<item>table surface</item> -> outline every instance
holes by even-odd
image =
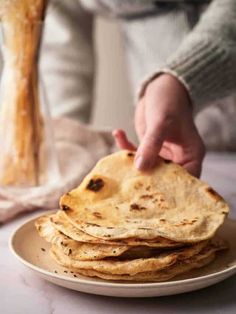
[[[77,313],[84,314],[91,313],[102,314],[125,314],[154,313],[169,314],[198,313],[230,314],[236,313],[236,275],[218,284],[195,292],[172,296],[155,298],[141,298],[137,299],[115,298],[85,294],[56,286],[38,277],[19,263],[9,250],[8,245],[8,240],[11,233],[22,223],[30,218],[40,214],[39,210],[37,213],[26,214],[1,227],[0,232],[0,313],[5,314],[63,314],[68,313],[73,314]],[[209,183],[224,196],[231,206],[231,218],[236,218],[236,154],[214,154],[212,153],[207,155],[203,167],[203,173],[202,178]]]

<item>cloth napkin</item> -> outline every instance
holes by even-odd
[[[53,125],[56,149],[59,161],[60,175],[60,179],[55,184],[21,190],[10,190],[6,188],[0,188],[0,223],[8,221],[21,212],[32,211],[38,209],[54,209],[58,208],[59,198],[66,192],[78,185],[84,177],[100,158],[114,151],[115,147],[111,132],[107,131],[102,131],[96,130],[89,126],[81,124],[73,120],[64,118],[53,120]]]

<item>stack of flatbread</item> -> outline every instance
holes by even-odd
[[[60,201],[60,210],[55,214],[41,217],[36,221],[36,226],[40,235],[47,241],[51,243],[51,256],[56,262],[72,271],[81,275],[111,280],[140,281],[163,281],[196,268],[202,267],[213,261],[217,251],[227,248],[224,241],[216,238],[215,233],[224,221],[229,209],[224,199],[205,183],[192,176],[180,166],[168,161],[162,161],[152,172],[139,172],[134,165],[134,152],[121,151],[101,159],[94,168],[85,178],[79,187],[64,195]]]

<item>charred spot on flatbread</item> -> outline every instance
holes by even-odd
[[[153,195],[147,194],[143,194],[145,195],[141,195],[140,198],[141,199],[147,200],[148,199],[152,199],[153,197]]]
[[[134,157],[134,153],[130,152],[126,154],[128,155],[126,156],[130,157]]]
[[[102,227],[100,225],[93,223],[87,222],[86,225],[91,226],[98,227]]]
[[[218,194],[213,188],[209,187],[207,187],[206,191],[208,195],[209,193],[210,197],[218,201],[220,201],[224,200],[223,197]]]
[[[92,213],[95,218],[102,219],[103,218],[100,212],[94,212]]]
[[[87,184],[86,189],[91,190],[89,191],[97,192],[103,188],[104,186],[104,182],[101,178],[98,178],[94,179],[90,179],[89,183]]]
[[[133,210],[145,210],[146,208],[147,207],[141,206],[140,205],[136,203],[132,203],[130,206],[130,210],[132,211]]]
[[[65,205],[63,205],[62,204],[61,209],[66,212],[72,211],[72,210],[69,206]]]

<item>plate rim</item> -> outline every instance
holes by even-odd
[[[138,289],[139,288],[146,288],[171,287],[183,284],[190,285],[196,282],[199,282],[205,279],[208,280],[221,275],[233,272],[233,270],[236,274],[236,263],[233,265],[226,268],[221,271],[217,271],[209,274],[197,277],[184,279],[180,280],[176,280],[160,282],[149,282],[129,283],[98,281],[96,282],[95,280],[79,278],[71,278],[64,275],[56,274],[44,269],[29,262],[19,255],[14,247],[14,241],[17,235],[17,233],[27,225],[29,224],[33,224],[35,220],[46,214],[54,213],[55,211],[48,211],[32,218],[32,217],[26,220],[16,228],[14,230],[11,234],[8,243],[9,248],[12,254],[25,266],[43,275],[71,283],[104,287],[121,288],[129,289],[132,288]],[[227,220],[236,224],[236,219],[227,218]]]

